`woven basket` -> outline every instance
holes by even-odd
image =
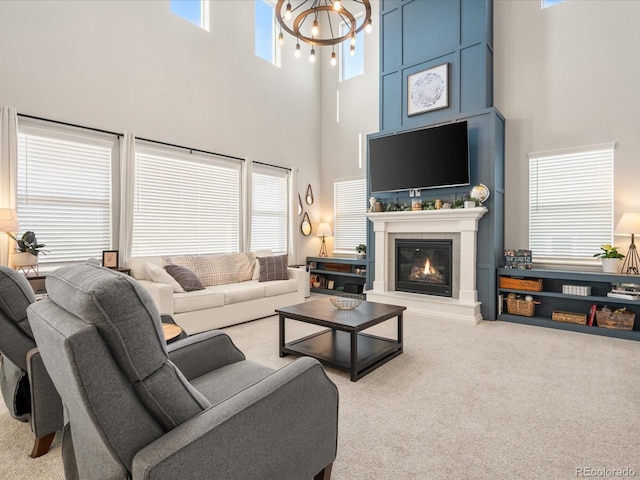
[[[587,316],[586,314],[570,312],[560,311],[552,311],[552,320],[560,322],[570,323],[577,324],[586,325],[587,320]]]
[[[531,317],[534,315],[535,307],[535,302],[532,301],[528,302],[525,300],[513,298],[506,298],[507,306],[507,310],[509,314],[516,315]]]

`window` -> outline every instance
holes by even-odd
[[[529,155],[530,169],[529,204],[529,246],[537,260],[561,263],[579,263],[594,262],[593,254],[598,252],[601,244],[613,243],[613,144],[608,144],[561,152],[551,152]]]
[[[21,234],[29,230],[36,232],[38,241],[45,244],[49,254],[39,257],[39,265],[53,267],[65,262],[86,261],[89,257],[101,258],[101,251],[111,249],[112,198],[111,191],[112,156],[117,149],[115,136],[74,133],[60,129],[20,125],[18,137],[17,208]]]
[[[360,244],[366,244],[366,218],[365,214],[367,206],[365,178],[357,180],[334,182],[334,252],[343,253],[355,253],[356,246]]]
[[[275,65],[280,66],[280,49],[278,45],[277,40],[280,29],[275,18],[274,4],[267,0],[255,0],[255,54],[267,61]]]
[[[541,0],[541,8],[544,9],[555,5],[561,3],[565,1],[563,0]]]
[[[288,170],[258,165],[254,165],[252,177],[252,208],[251,231],[251,251],[269,249],[276,253],[283,254],[288,252],[287,244],[288,232],[287,226],[289,201],[288,196]]]
[[[132,256],[216,253],[240,252],[241,218],[240,214],[241,182],[241,163],[216,157],[186,153],[181,151],[157,148],[136,144],[135,184],[132,245]]]
[[[181,17],[207,31],[209,31],[209,0],[170,0],[170,9],[172,13]]]
[[[356,43],[354,53],[355,54],[351,55],[351,42],[347,40],[341,43],[340,81],[347,80],[359,75],[364,74],[364,30],[362,30],[356,34]],[[349,26],[344,23],[340,23],[340,35],[343,36],[349,33]]]

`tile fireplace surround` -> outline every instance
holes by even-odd
[[[470,323],[478,323],[483,320],[480,308],[481,303],[477,301],[476,275],[477,230],[478,222],[487,211],[483,206],[469,209],[446,209],[434,210],[367,213],[367,217],[373,222],[375,238],[375,267],[373,289],[366,292],[369,301],[405,306],[409,309],[451,320],[458,320]],[[452,298],[421,294],[395,291],[395,239],[453,239],[453,260],[452,271],[453,285]]]

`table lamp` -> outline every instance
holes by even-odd
[[[322,242],[320,251],[319,256],[322,257],[328,257],[326,246],[325,239],[326,236],[331,236],[332,234],[330,226],[328,223],[320,223],[318,227],[317,234],[318,236],[322,236]]]
[[[11,236],[10,233],[19,231],[19,226],[17,217],[17,213],[15,209],[5,208],[0,208],[0,232],[4,232]]]
[[[622,267],[622,273],[639,275],[640,259],[635,245],[634,238],[635,233],[640,233],[640,213],[624,213],[621,218],[615,230],[615,234],[631,234],[631,243]]]

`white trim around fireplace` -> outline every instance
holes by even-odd
[[[405,306],[409,309],[451,320],[459,320],[470,323],[478,323],[483,320],[480,308],[481,303],[477,301],[476,278],[477,234],[478,222],[487,211],[483,206],[469,209],[446,209],[422,211],[378,212],[367,213],[367,217],[373,222],[375,237],[375,267],[373,289],[367,292],[367,300],[375,302],[394,304]],[[454,270],[458,266],[458,271],[451,273],[459,277],[459,290],[451,298],[394,291],[394,269],[392,265],[395,253],[394,242],[395,238],[402,238],[403,233],[415,238],[414,234],[435,234],[439,236],[449,234],[459,236],[459,263],[454,264]]]

